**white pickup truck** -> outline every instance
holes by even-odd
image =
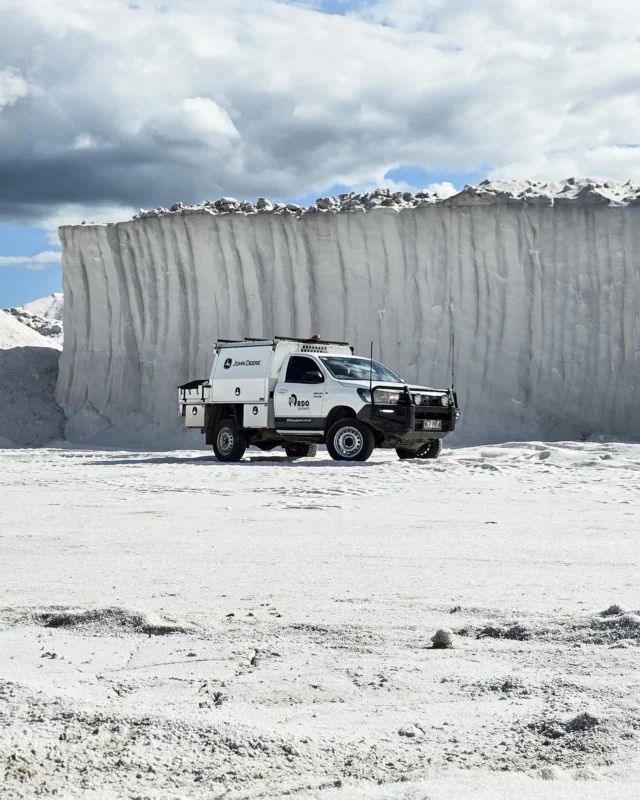
[[[309,339],[277,338],[268,340],[218,341],[210,378],[190,382],[179,387],[179,410],[187,427],[200,428],[220,461],[240,461],[249,445],[266,451],[282,445],[290,458],[315,456],[318,444],[325,444],[333,460],[366,461],[375,447],[395,449],[400,458],[437,458],[441,450],[443,437],[454,430],[459,413],[455,391],[409,385],[379,362],[369,358],[355,356],[348,343],[326,341],[316,336]]]

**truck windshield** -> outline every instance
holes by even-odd
[[[401,379],[380,363],[374,360],[373,362],[365,358],[354,358],[334,356],[321,356],[321,360],[327,368],[333,377],[339,380],[364,380],[369,381],[371,375],[374,381],[402,383]],[[371,366],[373,363],[373,371]]]

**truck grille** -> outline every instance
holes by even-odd
[[[417,409],[421,407],[436,407],[443,408],[439,397],[426,395],[422,395],[422,399],[421,406],[418,406]]]
[[[421,420],[431,418],[447,417],[448,409],[442,406],[438,403],[437,407],[443,413],[439,414],[434,413],[434,407],[416,406],[415,409],[415,420]]]

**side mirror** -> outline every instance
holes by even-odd
[[[310,384],[319,384],[324,382],[324,377],[320,371],[308,371],[303,374],[303,382]]]

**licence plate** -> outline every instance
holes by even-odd
[[[423,420],[422,425],[423,429],[428,430],[441,430],[442,426],[442,420]]]

